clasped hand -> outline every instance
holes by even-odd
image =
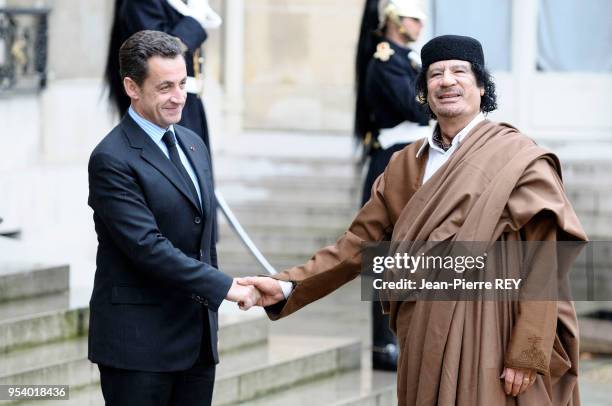
[[[282,289],[278,281],[272,278],[266,277],[247,277],[243,278],[234,278],[232,285],[225,299],[238,303],[241,310],[247,310],[254,306],[259,306],[263,307],[272,305],[284,299]]]

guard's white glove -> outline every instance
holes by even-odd
[[[181,14],[185,16],[189,16],[197,20],[204,29],[214,29],[219,27],[222,23],[222,19],[210,6],[207,0],[188,0],[187,4],[180,0],[167,0],[168,4]]]
[[[185,3],[181,0],[167,0],[167,3],[176,10],[176,11],[185,16],[191,16],[191,13],[189,8],[186,3]]]
[[[193,11],[194,16],[202,25],[206,29],[211,29],[218,28],[222,23],[222,19],[211,7],[208,0],[188,0],[188,4],[189,8]]]

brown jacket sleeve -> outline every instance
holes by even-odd
[[[558,303],[553,299],[555,292],[544,293],[544,289],[557,289],[556,260],[556,239],[557,229],[555,219],[549,214],[543,213],[533,218],[521,231],[525,241],[544,241],[544,244],[537,243],[531,244],[526,248],[525,256],[528,257],[529,274],[522,289],[529,290],[528,297],[535,298],[542,300],[522,300],[518,302],[518,310],[510,341],[505,358],[505,366],[516,369],[521,368],[532,369],[543,375],[549,375],[549,367],[555,339],[558,314]],[[540,292],[533,294],[536,290]]]
[[[518,185],[509,199],[507,209],[514,221],[513,229],[519,228],[523,241],[544,241],[548,243],[530,245],[530,273],[521,291],[526,290],[530,296],[539,300],[523,301],[516,303],[518,307],[510,341],[505,354],[505,366],[512,368],[531,368],[541,374],[555,376],[572,367],[573,346],[572,341],[567,339],[568,334],[558,334],[563,328],[560,318],[565,312],[572,331],[576,330],[577,338],[577,323],[572,304],[563,298],[556,302],[555,298],[564,279],[558,277],[567,270],[568,261],[573,256],[558,248],[556,242],[560,240],[586,241],[586,236],[565,194],[560,176],[547,159],[538,159],[527,169]],[[528,207],[548,207],[530,219],[523,217],[529,212]]]
[[[270,319],[274,320],[284,317],[325,296],[359,275],[361,268],[363,242],[381,241],[384,236],[392,230],[392,226],[385,201],[384,195],[385,189],[385,173],[374,182],[371,198],[358,213],[348,229],[334,244],[317,251],[309,261],[302,265],[291,268],[274,276],[276,279],[293,282],[295,287],[291,294],[285,302],[265,308]]]

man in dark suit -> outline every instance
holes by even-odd
[[[89,205],[93,208],[95,226],[99,241],[95,282],[90,304],[89,359],[99,365],[102,390],[107,405],[210,405],[218,355],[217,351],[218,309],[224,298],[250,308],[258,295],[254,288],[238,285],[233,279],[218,270],[212,217],[214,205],[210,163],[207,149],[200,137],[190,130],[178,125],[186,98],[185,85],[187,75],[183,53],[184,47],[177,38],[158,31],[141,31],[130,37],[120,48],[120,69],[125,90],[131,100],[131,105],[123,119],[95,148],[89,161]]]

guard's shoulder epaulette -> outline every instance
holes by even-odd
[[[384,62],[388,61],[395,52],[391,47],[389,43],[385,41],[378,43],[377,48],[376,46],[376,51],[374,54],[374,58]]]

